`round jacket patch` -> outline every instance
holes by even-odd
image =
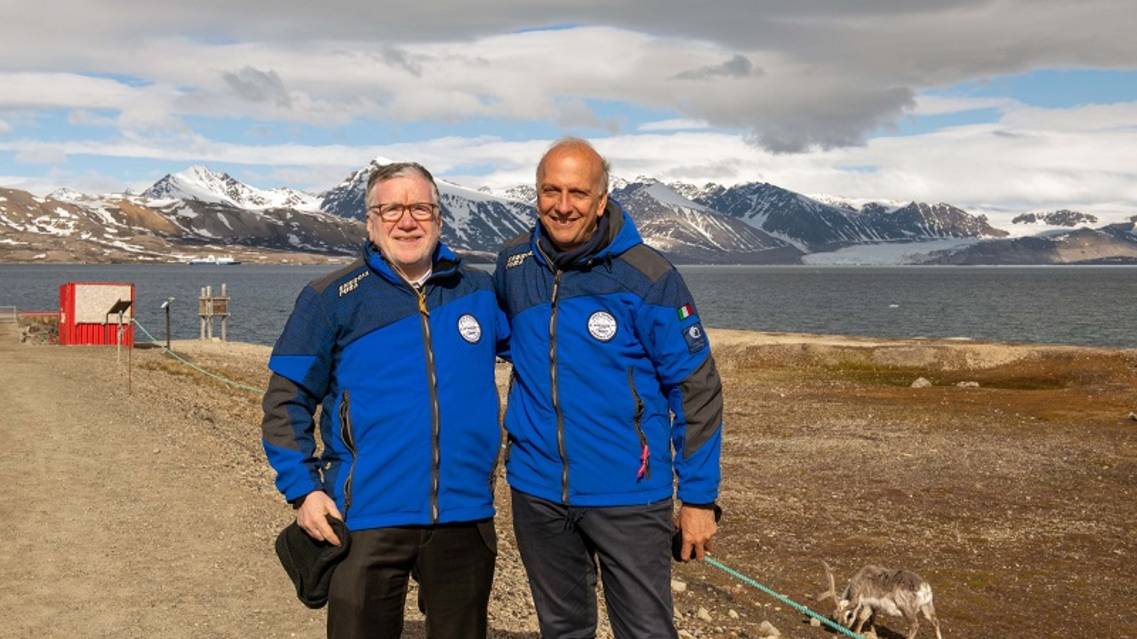
[[[477,343],[480,339],[482,334],[482,330],[479,322],[472,314],[464,314],[458,318],[458,331],[463,339],[472,344]]]
[[[697,324],[693,324],[688,330],[688,334],[690,338],[696,340],[702,338],[702,332],[701,327]]]
[[[603,311],[596,311],[588,318],[588,331],[595,339],[606,342],[612,339],[616,333],[617,329],[617,324],[615,318],[607,312]]]

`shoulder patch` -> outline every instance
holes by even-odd
[[[667,259],[645,244],[638,244],[620,255],[619,259],[624,261],[643,274],[652,283],[656,282],[674,268]]]
[[[350,276],[357,271],[366,267],[362,259],[357,259],[344,268],[339,269],[313,281],[309,284],[317,293],[321,293],[334,283],[346,277]],[[370,270],[364,270],[365,273]]]
[[[525,260],[533,256],[533,252],[531,250],[520,253],[516,253],[507,257],[505,266],[508,270],[522,265]]]
[[[338,291],[339,297],[342,297],[352,292],[358,288],[360,281],[369,276],[371,270],[365,270],[351,278],[340,284]]]

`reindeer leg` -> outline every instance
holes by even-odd
[[[937,639],[942,639],[942,637],[938,621],[935,612],[933,603],[929,603],[920,609],[922,613],[930,622],[933,626],[936,634]]]
[[[865,624],[873,615],[874,611],[869,607],[862,604],[856,609],[854,618],[856,622],[856,626],[854,632],[859,634]]]
[[[906,639],[915,639],[917,635],[919,628],[919,618],[917,615],[913,615],[910,619],[909,632]]]

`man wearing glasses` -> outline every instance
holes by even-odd
[[[332,575],[328,603],[328,637],[400,636],[409,574],[419,582],[429,638],[485,637],[487,607],[496,554],[492,478],[500,445],[499,404],[494,379],[495,354],[508,342],[508,325],[497,306],[489,275],[465,268],[457,256],[440,241],[442,221],[438,189],[429,171],[416,163],[397,163],[377,167],[371,174],[365,194],[368,238],[360,260],[305,286],[268,363],[273,374],[264,399],[263,443],[280,491],[297,509],[297,523],[313,539],[341,544],[327,518],[343,520],[350,535],[349,553]],[[322,454],[316,457],[313,416],[319,404]]]

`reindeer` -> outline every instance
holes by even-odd
[[[877,612],[903,617],[909,624],[907,639],[915,639],[919,628],[918,613],[922,613],[934,627],[937,639],[942,638],[933,603],[933,595],[930,585],[915,573],[903,570],[894,570],[867,564],[852,577],[840,595],[836,593],[834,575],[828,564],[822,560],[830,590],[818,595],[817,600],[833,597],[835,604],[833,619],[858,634],[866,624],[875,633],[874,621]]]

